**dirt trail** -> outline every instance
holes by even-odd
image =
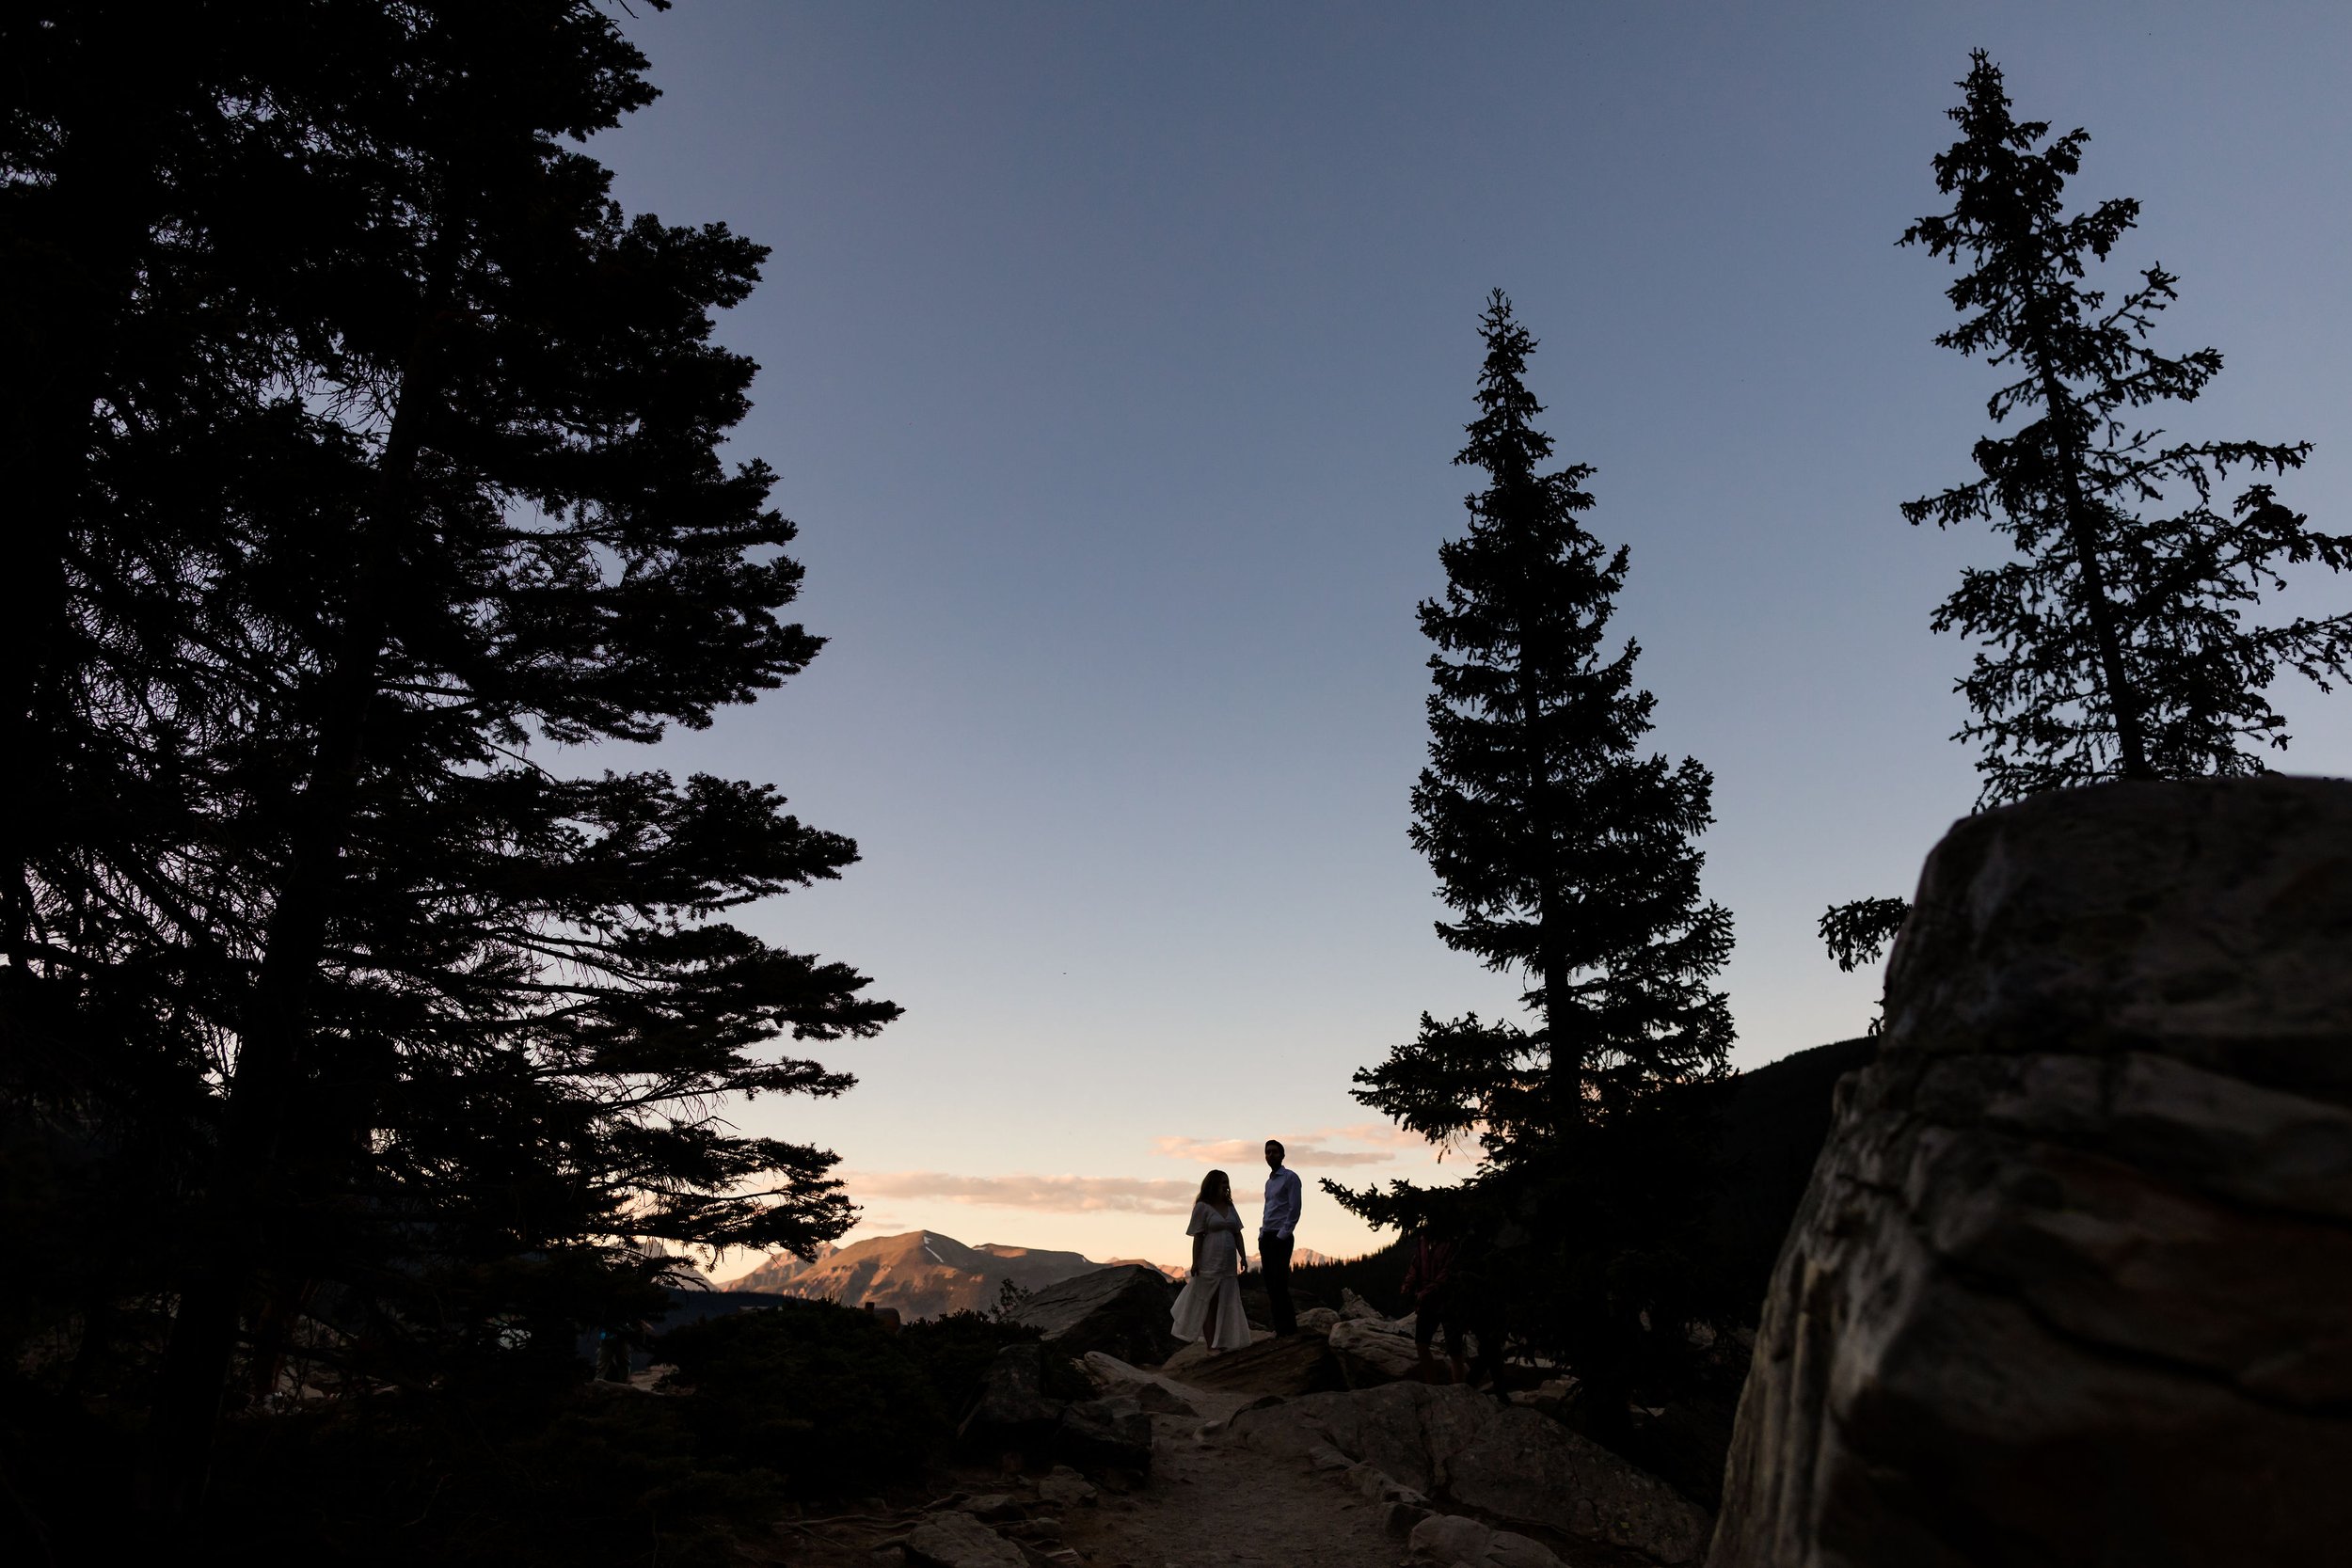
[[[1059,1528],[1041,1540],[1026,1526],[1007,1527],[1025,1538],[1029,1564],[1055,1561],[1072,1568],[1226,1568],[1255,1563],[1276,1568],[1386,1568],[1406,1559],[1406,1544],[1382,1528],[1384,1508],[1294,1461],[1200,1437],[1201,1427],[1229,1416],[1257,1396],[1254,1391],[1202,1387],[1185,1378],[1199,1353],[1160,1372],[1178,1385],[1200,1416],[1154,1415],[1153,1464],[1150,1477],[1123,1492],[1104,1483],[1091,1503],[1057,1507],[1036,1500],[1032,1483],[980,1465],[961,1469],[952,1478],[958,1497],[1007,1493],[1024,1501],[1029,1518],[1053,1517]],[[800,1568],[868,1568],[896,1560],[886,1548],[922,1516],[916,1507],[891,1508],[877,1497],[866,1513],[843,1512],[827,1518],[777,1524],[771,1551],[747,1555]]]
[[[991,1515],[1032,1568],[1218,1568],[1258,1564],[1275,1568],[1405,1568],[1408,1544],[1386,1528],[1388,1506],[1348,1485],[1341,1474],[1202,1433],[1265,1392],[1264,1382],[1282,1379],[1280,1364],[1254,1356],[1203,1360],[1197,1346],[1152,1371],[1176,1386],[1199,1416],[1153,1415],[1153,1465],[1148,1478],[1124,1487],[1106,1479],[1089,1503],[1048,1504],[1037,1492],[1037,1479],[975,1465],[954,1472],[955,1500],[1008,1494],[1024,1518]],[[779,1560],[803,1568],[871,1568],[902,1560],[891,1548],[923,1514],[918,1505],[890,1509],[875,1498],[868,1516],[778,1524]],[[1628,1568],[1643,1560],[1595,1543],[1541,1534],[1565,1568]]]
[[[1196,1437],[1203,1419],[1157,1415],[1152,1474],[1146,1487],[1122,1497],[1105,1493],[1096,1507],[1069,1510],[1063,1518],[1063,1540],[1089,1558],[1089,1568],[1228,1568],[1233,1564],[1264,1563],[1289,1568],[1359,1568],[1402,1562],[1406,1545],[1382,1528],[1382,1509],[1295,1462]],[[1249,1396],[1184,1386],[1206,1419],[1221,1418],[1248,1402]]]

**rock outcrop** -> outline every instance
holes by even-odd
[[[1931,855],[1888,971],[1886,1032],[1877,1060],[1841,1086],[1839,1114],[1773,1276],[1728,1465],[1713,1568],[2260,1562],[2271,1567],[2342,1561],[2352,1538],[2352,783],[2265,778],[2172,784],[2113,784],[2047,796],[1961,822]]]
[[[1135,1398],[1109,1396],[1068,1404],[1049,1442],[1048,1452],[1053,1457],[1088,1470],[1117,1469],[1142,1472],[1151,1468],[1152,1432],[1151,1417]]]
[[[945,1511],[929,1514],[919,1521],[903,1543],[906,1560],[921,1568],[1027,1568],[1027,1561],[1018,1545],[1007,1541],[967,1512]]]
[[[1041,1289],[1011,1309],[1010,1319],[1040,1330],[1045,1338],[1074,1356],[1099,1350],[1135,1366],[1156,1365],[1176,1349],[1170,1313],[1174,1291],[1166,1276],[1149,1265],[1121,1265],[1084,1273]]]
[[[1288,1397],[1345,1387],[1345,1380],[1321,1335],[1302,1334],[1261,1338],[1248,1348],[1217,1354],[1189,1358],[1181,1365],[1181,1380],[1200,1388],[1252,1395]],[[1179,1363],[1171,1361],[1170,1370],[1178,1370]]]
[[[986,1372],[978,1398],[959,1427],[958,1441],[968,1452],[1057,1459],[1088,1469],[1149,1470],[1152,1452],[1152,1418],[1136,1398],[1118,1395],[1081,1401],[1061,1401],[1044,1391],[1042,1347],[1033,1342],[1005,1346]]]
[[[1350,1388],[1363,1388],[1419,1376],[1419,1353],[1412,1335],[1395,1333],[1385,1321],[1346,1319],[1330,1328],[1327,1344]]]
[[[1263,1451],[1314,1462],[1314,1450],[1327,1446],[1416,1492],[1455,1503],[1509,1524],[1546,1528],[1638,1552],[1662,1563],[1692,1563],[1707,1549],[1709,1516],[1665,1483],[1548,1418],[1463,1386],[1398,1383],[1369,1389],[1311,1395],[1237,1412],[1226,1426],[1227,1436]]]
[[[1096,1506],[1099,1496],[1097,1489],[1075,1470],[1064,1465],[1057,1465],[1036,1483],[1039,1497],[1043,1504],[1062,1509]]]
[[[1051,1398],[1044,1392],[1043,1356],[1035,1342],[1004,1346],[984,1374],[978,1398],[959,1425],[958,1440],[974,1450],[998,1452],[1041,1452],[1060,1418],[1064,1402]]]
[[[1417,1523],[1408,1535],[1409,1561],[1437,1568],[1561,1568],[1560,1560],[1540,1543],[1512,1532],[1495,1530],[1477,1520],[1462,1515],[1434,1514]]]
[[[1087,1353],[1082,1361],[1083,1370],[1104,1394],[1135,1399],[1145,1413],[1197,1417],[1201,1414],[1184,1389],[1163,1375],[1136,1368],[1100,1351]]]

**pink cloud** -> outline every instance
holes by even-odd
[[[1165,1156],[1212,1164],[1219,1164],[1255,1165],[1263,1160],[1263,1140],[1228,1139],[1212,1141],[1171,1135],[1153,1139],[1154,1150]],[[1331,1149],[1311,1142],[1285,1140],[1286,1163],[1299,1166],[1340,1167],[1389,1163],[1397,1157],[1390,1151]]]
[[[1391,1124],[1366,1124],[1326,1130],[1317,1135],[1417,1151],[1424,1150],[1434,1147],[1430,1141],[1418,1132]]]
[[[1287,1163],[1296,1166],[1346,1167],[1391,1163],[1403,1153],[1431,1151],[1432,1146],[1417,1133],[1386,1124],[1361,1124],[1340,1128],[1328,1127],[1283,1139]],[[1240,1139],[1209,1140],[1168,1134],[1152,1140],[1155,1151],[1163,1156],[1203,1163],[1254,1164],[1263,1158],[1263,1140]],[[1369,1149],[1336,1148],[1332,1145],[1350,1143],[1375,1145]]]
[[[1117,1212],[1169,1215],[1188,1214],[1199,1186],[1188,1180],[1062,1175],[967,1176],[940,1172],[852,1172],[844,1177],[851,1196],[859,1201],[929,1199],[969,1205],[1066,1213]],[[1246,1194],[1235,1195],[1245,1202],[1254,1201]]]

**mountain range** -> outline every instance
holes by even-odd
[[[728,1291],[756,1291],[836,1301],[845,1306],[889,1307],[908,1319],[934,1317],[963,1309],[994,1309],[1007,1278],[1019,1290],[1033,1291],[1104,1265],[1079,1254],[992,1243],[971,1246],[937,1232],[928,1230],[866,1240],[844,1248],[828,1248],[807,1262],[785,1253],[726,1285]]]
[[[972,1247],[934,1230],[867,1239],[847,1247],[823,1246],[810,1260],[781,1253],[723,1287],[730,1291],[834,1300],[845,1306],[890,1307],[911,1321],[968,1309],[992,1309],[998,1306],[1003,1281],[1009,1279],[1021,1291],[1032,1291],[1101,1267],[1146,1260],[1117,1259],[1100,1263],[1080,1254],[990,1243]],[[1294,1267],[1330,1261],[1326,1256],[1302,1247],[1294,1257]],[[1183,1278],[1183,1268],[1150,1263],[1173,1278]]]

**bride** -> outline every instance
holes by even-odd
[[[1190,1273],[1173,1308],[1173,1333],[1188,1342],[1204,1337],[1211,1352],[1247,1348],[1250,1342],[1250,1330],[1242,1305],[1238,1274],[1247,1263],[1242,1223],[1234,1208],[1227,1172],[1213,1170],[1204,1178],[1186,1231],[1194,1239]]]

